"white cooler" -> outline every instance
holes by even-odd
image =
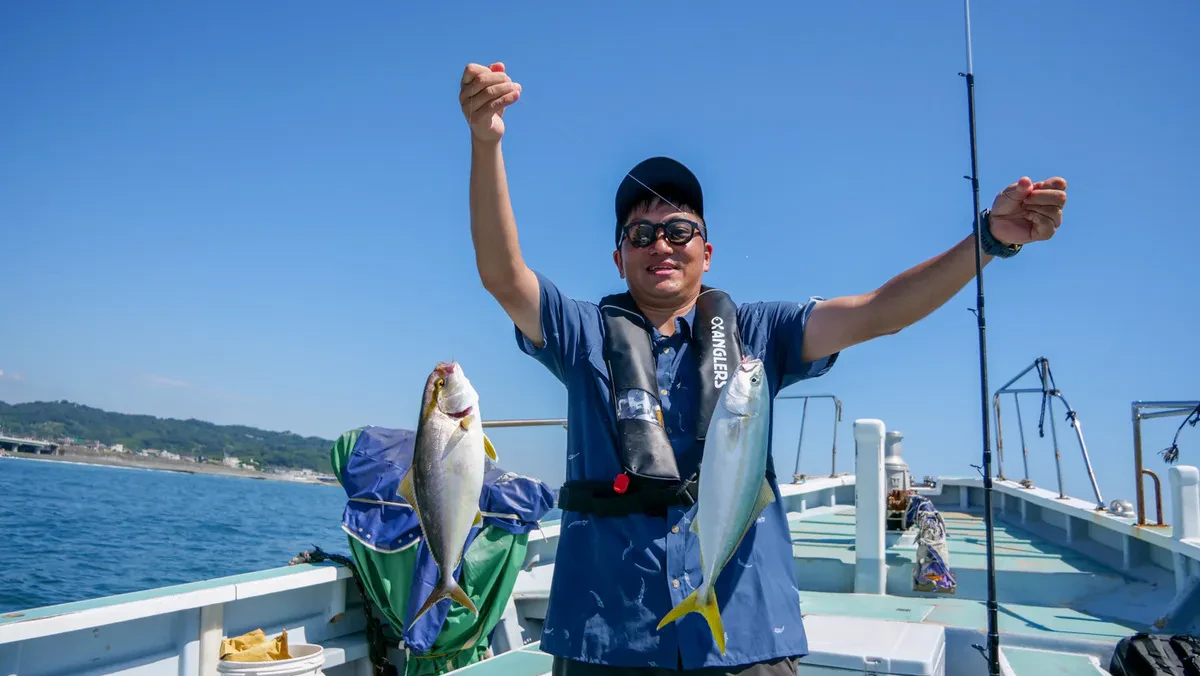
[[[800,660],[799,671],[800,676],[866,674],[909,676],[945,676],[945,633],[941,626],[851,617],[810,615],[803,618],[808,640],[809,654]]]

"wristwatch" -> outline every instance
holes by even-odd
[[[1021,249],[1023,245],[1007,245],[1000,242],[993,237],[990,231],[990,210],[985,209],[981,214],[981,228],[980,232],[981,246],[983,253],[999,258],[1009,258],[1016,255]]]

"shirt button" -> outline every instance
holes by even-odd
[[[680,587],[680,582],[678,578],[672,580],[672,585],[675,589]]]
[[[678,525],[676,525],[672,527],[672,533],[679,533],[679,529],[680,530]]]
[[[660,392],[661,395],[665,396],[669,394],[668,390],[666,389],[661,389]]]
[[[668,354],[671,352],[671,348],[669,347],[665,347],[662,351],[663,354]]]

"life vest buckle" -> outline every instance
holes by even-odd
[[[613,484],[613,491],[618,494],[624,494],[628,489],[630,481],[628,474],[623,472],[615,477]]]

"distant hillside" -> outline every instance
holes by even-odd
[[[129,450],[159,449],[192,456],[202,456],[220,459],[226,454],[268,466],[306,468],[330,473],[329,456],[333,441],[315,437],[303,437],[290,432],[275,432],[239,425],[219,425],[194,419],[182,420],[116,413],[65,401],[24,403],[12,405],[0,401],[0,429],[9,434],[33,436],[47,439],[72,438],[84,443],[95,440],[107,445],[122,444]]]

